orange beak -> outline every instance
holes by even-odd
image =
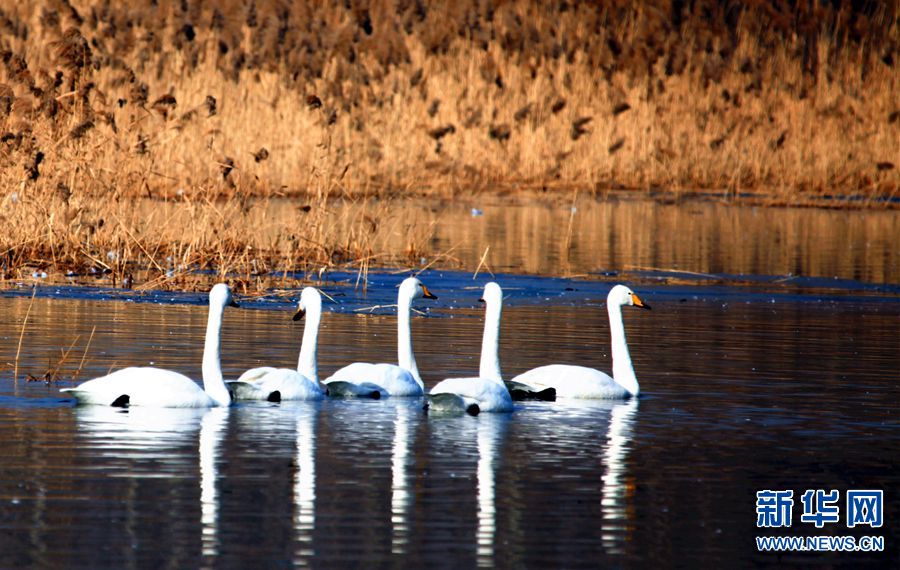
[[[437,299],[438,297],[430,292],[426,286],[422,284],[423,293],[423,297],[429,299]]]
[[[650,306],[642,301],[636,294],[632,293],[631,298],[632,298],[633,306],[649,310],[651,310]]]

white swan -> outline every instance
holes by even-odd
[[[474,414],[480,412],[513,412],[513,400],[502,379],[500,368],[498,349],[502,306],[502,290],[497,283],[489,282],[485,287],[482,299],[486,304],[486,312],[479,373],[478,377],[444,379],[431,389],[429,399],[429,407],[437,411],[451,411],[464,409],[469,413]]]
[[[315,287],[306,287],[302,292],[298,310],[292,320],[298,320],[306,316],[306,320],[297,369],[279,369],[272,367],[260,367],[247,370],[237,380],[226,383],[236,400],[266,400],[270,401],[293,400],[318,400],[323,398],[324,394],[318,383],[317,366],[317,340],[322,308],[321,294]]]
[[[555,388],[557,397],[575,398],[621,399],[639,395],[639,385],[634,371],[625,336],[621,307],[626,305],[647,309],[651,309],[632,290],[623,285],[616,285],[609,293],[607,299],[607,308],[610,322],[613,366],[613,377],[595,369],[580,366],[566,365],[549,365],[536,368],[514,377],[509,383],[510,389],[521,389],[538,391],[548,388]]]
[[[87,381],[76,387],[60,390],[75,397],[78,404],[92,404],[123,407],[128,406],[141,406],[183,408],[198,408],[230,405],[231,398],[223,379],[220,363],[220,335],[223,312],[226,306],[238,306],[233,300],[230,289],[226,284],[216,284],[209,293],[209,314],[202,363],[203,388],[186,376],[176,372],[152,367],[129,367],[101,377]]]
[[[324,381],[330,395],[337,396],[375,395],[373,391],[390,396],[421,396],[424,392],[424,385],[420,377],[413,353],[410,322],[410,312],[412,301],[419,298],[437,299],[418,278],[411,277],[402,281],[398,294],[398,365],[390,364],[353,363],[340,369]]]

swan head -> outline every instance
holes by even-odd
[[[633,306],[649,310],[651,307],[639,298],[631,289],[624,285],[615,285],[608,294],[607,302],[608,306]]]
[[[479,301],[491,305],[497,305],[501,303],[503,294],[501,287],[495,282],[490,282],[485,285],[483,294]]]
[[[398,296],[410,300],[421,298],[433,299],[437,299],[437,296],[431,293],[425,285],[417,278],[413,277],[409,277],[401,283]]]
[[[210,305],[215,305],[223,307],[229,306],[233,307],[237,307],[239,306],[233,299],[230,287],[224,283],[219,283],[212,287],[209,294],[209,299]]]
[[[297,311],[293,316],[292,320],[296,321],[302,319],[307,311],[321,311],[321,307],[322,303],[321,299],[321,295],[315,287],[306,287],[302,292]]]

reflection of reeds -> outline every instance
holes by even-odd
[[[457,263],[474,270],[488,244],[493,270],[569,276],[598,271],[618,271],[652,267],[708,274],[753,275],[759,274],[839,277],[873,283],[893,283],[900,279],[900,255],[894,245],[900,232],[900,217],[893,211],[855,212],[808,208],[738,208],[716,201],[668,204],[613,195],[610,200],[579,193],[568,196],[535,192],[510,198],[485,196],[478,199],[483,213],[473,224],[468,205],[447,206],[432,216],[440,220],[431,239],[434,248],[454,247]],[[429,210],[414,204],[395,205],[396,216],[411,218]],[[375,246],[396,250],[404,246],[403,236],[392,236],[391,242]]]
[[[782,1],[734,5],[708,0],[688,4],[600,2],[558,8],[527,1],[475,4],[424,2],[413,8],[385,3],[363,9],[339,3],[229,2],[211,7],[198,2],[106,3],[92,0],[54,12],[33,0],[3,7],[3,20],[9,22],[0,46],[0,186],[34,211],[16,214],[23,227],[0,248],[26,248],[28,258],[82,263],[90,257],[111,266],[104,255],[130,239],[104,229],[88,236],[85,229],[115,203],[140,197],[181,200],[197,209],[230,197],[306,196],[315,206],[302,230],[285,231],[306,245],[293,251],[323,264],[331,258],[371,259],[371,231],[357,227],[351,236],[329,235],[323,224],[332,198],[380,196],[498,185],[673,190],[766,191],[772,203],[795,203],[824,193],[855,194],[867,200],[896,197],[900,190],[896,59],[897,18],[890,8],[874,4],[836,10],[825,5],[807,10]],[[252,241],[245,232],[232,232],[231,238],[196,240],[188,258],[239,258]],[[66,207],[32,208],[33,201],[45,201],[62,183],[72,192]],[[182,250],[182,244],[142,242],[147,251]],[[232,228],[240,218],[217,220]]]

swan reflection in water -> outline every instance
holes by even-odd
[[[548,405],[541,403],[519,404],[526,408],[514,418],[515,439],[528,442],[526,464],[546,475],[546,487],[529,488],[529,501],[552,501],[556,508],[545,514],[545,524],[559,524],[551,544],[560,545],[583,539],[586,531],[595,535],[589,548],[604,554],[624,554],[635,526],[633,469],[629,460],[639,403],[635,397],[625,401],[568,399]],[[531,533],[532,529],[525,529],[522,540]]]
[[[85,449],[93,449],[104,462],[104,476],[141,479],[170,477],[177,478],[184,477],[186,469],[196,473],[185,460],[190,448],[199,449],[201,527],[202,554],[206,563],[211,563],[219,553],[217,463],[229,415],[229,408],[163,408],[133,407],[125,410],[106,406],[82,406],[75,409],[78,432],[88,440]],[[140,506],[129,503],[126,510],[130,519],[136,519]],[[128,528],[137,529],[136,521],[132,521]]]
[[[217,464],[228,419],[230,407],[210,408],[201,420],[199,449],[201,477],[201,514],[202,536],[202,552],[204,559],[214,558],[218,555],[220,543],[218,528],[218,519],[219,499],[217,483],[218,473]]]
[[[611,554],[625,554],[624,550],[634,526],[634,511],[630,503],[633,499],[633,484],[629,477],[628,457],[634,435],[634,424],[638,408],[638,398],[623,400],[567,400],[562,405],[559,401],[553,409],[556,418],[541,425],[543,430],[551,429],[556,435],[553,449],[546,452],[545,457],[556,455],[554,462],[576,460],[588,449],[589,461],[595,466],[597,454],[602,462],[602,475],[599,481],[585,481],[585,488],[599,490],[600,520],[591,519],[590,523],[599,528],[599,538],[605,552]],[[593,478],[596,470],[592,468],[586,472]],[[605,439],[599,439],[605,433]]]
[[[496,481],[505,440],[510,422],[516,420],[508,414],[486,413],[473,418],[469,416],[429,416],[428,426],[430,433],[428,448],[436,454],[431,458],[429,469],[450,474],[451,481],[468,481],[465,485],[450,481],[447,488],[438,488],[438,496],[442,502],[448,497],[447,489],[453,487],[450,512],[461,515],[466,520],[447,521],[441,525],[441,532],[452,532],[452,540],[465,541],[457,535],[460,528],[470,528],[471,517],[468,502],[475,499],[475,531],[472,537],[473,552],[479,567],[495,567],[495,541],[497,533]],[[475,488],[469,486],[469,477],[474,469]]]
[[[391,465],[392,479],[391,512],[392,538],[392,554],[404,554],[408,543],[409,528],[408,523],[408,512],[410,501],[407,467],[409,452],[409,424],[410,410],[405,406],[399,404],[396,408],[396,417],[394,423],[394,437],[392,445]]]
[[[316,525],[317,477],[317,435],[321,402],[312,400],[286,400],[276,405],[265,402],[249,402],[233,408],[236,442],[229,449],[242,459],[241,469],[250,469],[252,481],[261,478],[266,479],[266,488],[272,495],[259,498],[261,502],[246,506],[243,512],[259,514],[259,525],[252,530],[253,535],[245,533],[245,539],[261,541],[270,540],[273,531],[292,536],[290,544],[281,543],[293,567],[309,567],[317,555],[314,539]],[[280,475],[269,470],[268,466],[290,464],[290,473]],[[284,504],[281,493],[290,490],[290,511],[280,509]],[[261,489],[254,483],[256,492]],[[270,503],[277,496],[279,501]]]
[[[603,522],[601,540],[606,551],[612,554],[624,554],[624,543],[627,539],[630,528],[627,502],[630,486],[627,480],[627,466],[626,461],[633,435],[633,425],[638,406],[638,398],[632,398],[627,401],[614,404],[611,410],[607,435],[607,443],[603,455],[605,471],[602,480],[601,510]]]
[[[592,517],[605,552],[623,553],[633,527],[632,486],[628,464],[638,404],[634,399],[624,402],[569,402],[554,405],[550,415],[522,413],[513,418],[503,414],[487,414],[427,422],[432,425],[432,449],[454,449],[442,461],[473,470],[477,483],[469,492],[476,502],[476,525],[473,548],[478,566],[496,565],[498,475],[505,441],[512,421],[517,427],[517,438],[537,429],[545,438],[528,437],[535,445],[528,462],[546,463],[549,468],[569,460],[584,461],[584,450],[591,450],[592,463],[602,462],[602,479],[593,478],[594,496],[600,504],[600,521]],[[99,458],[105,476],[141,479],[196,477],[199,457],[202,565],[211,566],[217,562],[223,546],[219,470],[229,421],[241,419],[243,409],[116,409],[97,405],[76,408],[79,431],[86,442],[82,447]],[[299,402],[272,410],[273,417],[261,435],[269,438],[273,431],[292,436],[291,451],[297,459],[292,481],[295,566],[308,566],[317,554],[314,541],[316,522],[317,478],[316,463],[319,404]],[[392,415],[393,435],[387,430],[391,462],[391,549],[394,554],[408,554],[413,534],[410,514],[415,497],[411,482],[416,426],[422,421],[417,405],[397,400],[378,403],[378,413],[369,419],[385,427],[385,413]],[[126,497],[126,511],[135,540],[140,540],[140,503]],[[361,439],[360,453],[387,451],[388,445],[374,445],[379,437]],[[365,433],[376,433],[353,405],[353,420],[362,420]],[[257,425],[265,410],[253,409],[245,415]],[[451,441],[462,445],[440,445]]]
[[[496,528],[495,482],[500,450],[505,436],[510,417],[505,414],[482,414],[477,419],[477,446],[478,452],[477,481],[478,521],[476,540],[477,563],[479,567],[494,567],[494,547]]]
[[[302,567],[309,566],[315,554],[313,540],[316,518],[315,506],[316,496],[316,469],[315,465],[316,449],[316,427],[319,407],[316,403],[297,403],[296,436],[296,470],[293,483],[294,507],[294,526],[297,548],[295,554],[295,564]]]

